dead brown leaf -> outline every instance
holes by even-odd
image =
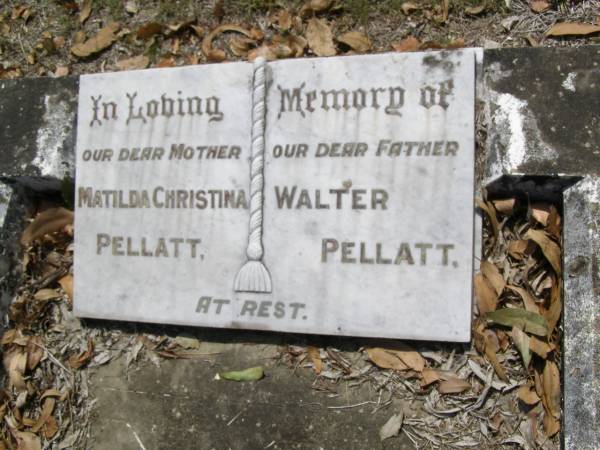
[[[421,355],[418,352],[410,350],[400,350],[384,349],[388,352],[394,355],[400,359],[408,368],[413,370],[417,372],[421,372],[425,366],[425,361]]]
[[[555,328],[559,320],[562,313],[562,301],[561,297],[562,289],[562,278],[554,278],[553,276],[550,298],[550,307],[543,314],[547,321],[549,326],[549,333],[550,335]]]
[[[63,77],[68,75],[69,73],[69,68],[65,66],[57,66],[55,71],[54,73],[55,77]]]
[[[550,9],[551,5],[550,3],[545,0],[534,0],[530,3],[530,7],[533,12],[537,13],[541,13],[546,11]]]
[[[229,39],[228,43],[231,51],[235,56],[243,57],[247,56],[249,51],[256,46],[256,41],[252,39],[248,38],[244,36],[234,36]]]
[[[600,32],[600,25],[596,25],[578,22],[561,22],[563,23],[558,23],[553,26],[546,32],[546,36],[550,37],[573,36],[581,36],[593,34]]]
[[[525,368],[527,369],[531,360],[530,341],[530,337],[518,327],[513,327],[511,333],[512,340],[519,351],[521,355],[523,362]]]
[[[492,203],[496,210],[501,214],[509,216],[513,214],[516,203],[516,198],[510,198],[512,199],[493,200]]]
[[[524,304],[525,310],[533,312],[539,314],[540,312],[539,308],[533,296],[528,292],[524,289],[519,287],[511,285],[507,287],[514,292],[518,293],[522,299]]]
[[[72,355],[69,359],[69,363],[70,367],[74,369],[78,369],[82,367],[88,363],[91,359],[93,355],[94,346],[93,341],[90,337],[87,344],[87,349],[78,355]]]
[[[345,44],[353,50],[357,51],[362,53],[367,52],[372,49],[372,44],[368,37],[363,33],[355,31],[351,31],[343,34],[337,38],[338,41]]]
[[[97,32],[94,36],[82,43],[73,45],[71,48],[71,52],[77,57],[84,58],[99,52],[109,47],[110,45],[118,39],[116,34],[119,30],[121,26],[119,22],[111,22],[111,23]]]
[[[162,24],[155,22],[151,22],[146,24],[139,27],[137,31],[136,35],[138,39],[146,40],[154,36],[162,31],[164,27]]]
[[[483,315],[496,309],[498,302],[498,296],[495,290],[482,274],[479,273],[474,276],[474,288],[475,296],[480,315]]]
[[[92,0],[83,0],[79,13],[79,22],[82,24],[88,19],[92,11]]]
[[[221,25],[213,30],[204,37],[202,44],[202,52],[209,61],[218,62],[224,61],[226,59],[226,55],[223,50],[214,48],[212,46],[212,42],[219,34],[226,32],[238,32],[253,40],[261,40],[264,38],[264,34],[259,29],[252,29],[248,30],[233,24],[224,24],[226,25]]]
[[[522,260],[525,255],[530,253],[531,249],[528,240],[514,240],[509,242],[507,249],[509,255],[518,260]]]
[[[129,70],[144,69],[148,67],[150,60],[147,56],[143,55],[139,55],[134,57],[120,60],[115,63],[115,66],[120,70]]]
[[[556,243],[549,238],[547,234],[543,231],[533,229],[529,229],[525,235],[525,239],[531,239],[541,248],[542,252],[555,271],[558,277],[560,277],[562,273],[561,262],[561,249]]]
[[[286,9],[282,10],[281,10],[278,16],[278,21],[279,29],[282,31],[288,31],[292,26],[292,16],[290,12]]]
[[[440,382],[437,387],[438,391],[442,394],[448,394],[461,393],[472,388],[471,384],[466,380],[461,379],[457,377],[454,377]]]
[[[385,369],[391,369],[401,371],[408,370],[409,368],[402,360],[395,355],[389,352],[382,348],[367,348],[367,352],[369,359],[379,367]]]
[[[441,379],[441,377],[438,371],[434,369],[428,368],[424,368],[422,372],[421,373],[421,387],[425,387]]]
[[[61,296],[61,295],[57,290],[53,289],[46,288],[38,291],[34,294],[34,299],[38,301],[46,301],[54,299],[62,297]]]
[[[309,358],[310,358],[314,368],[316,374],[320,374],[322,370],[322,361],[320,357],[320,353],[319,349],[313,346],[308,346],[307,351]]]
[[[61,207],[57,208],[50,208],[39,214],[35,218],[24,231],[21,238],[21,244],[24,246],[28,246],[35,240],[51,233],[57,232],[67,225],[73,224],[74,215],[72,211],[71,211]]]
[[[69,274],[59,279],[58,281],[63,290],[67,295],[72,302],[73,298],[73,276]]]
[[[334,0],[309,0],[305,5],[306,8],[312,12],[317,13],[324,12],[328,10],[332,7],[333,1]]]
[[[517,390],[517,395],[520,400],[527,405],[534,405],[538,403],[540,399],[535,390],[533,385],[527,384],[528,385],[523,385]]]
[[[487,5],[485,0],[483,3],[477,6],[467,7],[465,9],[465,13],[469,14],[470,15],[478,15],[485,11]]]
[[[37,421],[30,431],[36,433],[44,426],[46,422],[52,414],[56,403],[56,398],[50,396],[45,398],[42,409],[42,412],[39,417]]]
[[[419,51],[421,43],[418,39],[412,36],[409,36],[399,41],[391,44],[393,49],[398,52],[410,52]]]
[[[494,243],[498,240],[499,230],[500,229],[498,220],[496,215],[495,210],[491,204],[479,198],[476,198],[476,202],[477,206],[485,212],[489,219],[491,224],[494,238]]]
[[[162,58],[156,63],[155,67],[160,68],[169,68],[176,67],[177,65],[176,60],[172,57],[164,57],[166,58]]]
[[[547,226],[551,208],[551,205],[543,203],[537,203],[531,205],[531,214],[534,219],[543,226]]]
[[[12,432],[17,442],[17,450],[41,450],[41,441],[39,437],[33,433],[29,432],[20,431],[14,430]]]
[[[9,377],[9,385],[20,391],[26,390],[26,385],[24,377],[27,365],[27,355],[20,347],[14,347],[4,353],[4,357],[3,360],[5,369]]]
[[[26,368],[31,371],[35,369],[43,357],[45,353],[43,346],[44,340],[39,336],[33,336],[29,338],[28,343],[26,348],[27,358]]]
[[[53,416],[50,416],[46,421],[43,427],[43,432],[44,436],[46,439],[50,439],[58,432],[59,428],[58,424],[56,420]]]
[[[500,296],[504,290],[506,283],[499,270],[497,266],[486,260],[483,260],[480,265],[480,271],[490,283],[492,285],[498,296]]]
[[[554,418],[559,419],[561,411],[561,395],[560,374],[557,364],[547,359],[545,365],[542,375],[541,380],[543,388],[543,402],[547,413],[551,414]]]
[[[325,20],[321,19],[313,18],[308,21],[306,33],[309,48],[310,48],[316,56],[334,56],[337,52],[333,40],[333,35],[331,29]]]
[[[402,12],[406,15],[410,15],[413,12],[418,10],[420,6],[410,1],[406,1],[408,2],[404,2],[401,4],[401,8]]]
[[[549,352],[552,351],[552,347],[550,345],[534,336],[530,336],[529,344],[530,350],[538,355],[543,358],[546,359]]]
[[[546,412],[544,415],[543,422],[544,430],[547,436],[551,437],[560,431],[560,421],[556,418]]]

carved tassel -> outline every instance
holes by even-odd
[[[264,251],[262,241],[263,214],[264,162],[265,138],[266,86],[266,61],[262,56],[254,60],[252,109],[251,164],[250,205],[249,237],[246,252],[248,260],[239,271],[235,279],[234,288],[236,292],[270,293],[272,289],[270,274],[262,261]]]

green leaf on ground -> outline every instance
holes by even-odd
[[[494,323],[510,327],[516,327],[526,332],[540,336],[546,336],[548,333],[548,324],[545,318],[538,314],[518,308],[506,308],[494,311],[493,311],[486,314],[486,319],[491,321]]]
[[[220,372],[214,379],[222,379],[234,381],[254,381],[259,380],[264,377],[264,372],[263,367],[259,366],[238,371]]]

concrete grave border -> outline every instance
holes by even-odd
[[[564,352],[563,356],[564,404],[563,435],[567,449],[594,448],[600,439],[597,421],[600,407],[600,325],[596,310],[600,288],[599,260],[600,240],[600,123],[600,46],[574,48],[501,49],[484,51],[483,63],[478,64],[477,100],[483,111],[479,124],[487,134],[484,151],[476,167],[478,184],[499,195],[502,189],[519,190],[529,195],[562,197],[564,208]],[[57,79],[45,78],[0,81],[0,223],[0,275],[2,312],[7,310],[18,273],[19,238],[30,198],[40,193],[60,193],[62,180],[66,177],[74,178],[74,159],[78,80],[75,76]],[[535,181],[526,175],[537,175]]]

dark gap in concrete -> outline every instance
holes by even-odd
[[[485,187],[489,200],[497,199],[516,198],[526,204],[533,202],[548,202],[557,206],[562,219],[562,231],[563,243],[565,234],[564,221],[564,192],[582,180],[582,176],[558,176],[536,175],[503,175]],[[563,283],[562,297],[563,301],[563,309],[560,321],[560,326],[563,331],[561,337],[561,387],[562,393],[561,404],[562,410],[560,440],[561,449],[566,449],[564,428],[565,418],[565,374],[566,370],[565,357],[565,351],[564,312],[566,304],[565,288]],[[564,267],[566,250],[563,245],[562,263]]]

